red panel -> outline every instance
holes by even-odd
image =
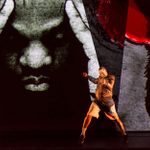
[[[109,37],[112,40],[123,44],[125,36],[132,41],[138,43],[150,43],[150,38],[148,35],[150,31],[149,29],[150,27],[150,12],[149,10],[150,2],[149,0],[145,1],[141,0],[128,0],[124,1],[120,0],[99,0],[99,5],[97,11],[98,19]]]
[[[148,18],[142,13],[137,5],[134,1],[135,0],[129,0],[128,15],[127,19],[126,36],[128,38],[134,42],[139,43],[150,43],[150,38],[148,38],[148,34],[147,36],[148,30]]]
[[[128,6],[128,1],[123,1],[123,2],[120,0],[99,0],[99,3],[97,11],[98,21],[99,19],[100,23],[112,41],[114,41],[120,44],[123,44],[124,42],[125,35],[126,21]]]

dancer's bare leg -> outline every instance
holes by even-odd
[[[124,137],[126,143],[127,141],[127,136],[125,128],[117,113],[116,110],[115,105],[114,105],[110,107],[111,114],[106,114],[105,112],[105,114],[110,120],[114,120],[116,124],[119,128],[121,132],[121,133]]]
[[[83,123],[81,137],[82,135],[81,143],[84,143],[84,140],[86,136],[86,132],[91,122],[93,117],[96,117],[98,120],[100,109],[97,105],[96,103],[92,102],[89,109],[87,114],[85,118],[84,117],[84,122]]]
[[[91,115],[87,115],[84,120],[82,128],[82,133],[81,133],[83,137],[84,139],[86,135],[86,131],[91,122],[91,121],[93,117]]]

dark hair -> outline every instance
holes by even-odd
[[[105,69],[107,71],[106,67],[102,66],[98,69],[100,70],[101,69]]]

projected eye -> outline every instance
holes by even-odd
[[[64,37],[62,33],[58,33],[56,36],[56,39],[62,39]]]
[[[46,34],[42,37],[41,42],[42,40],[42,42],[49,50],[54,51],[56,48],[64,46],[66,43],[64,36],[65,35],[61,32],[57,33],[59,32],[51,32]]]
[[[9,29],[3,32],[0,39],[2,49],[3,48],[8,50],[6,51],[16,51],[20,50],[28,45],[29,40],[25,37],[23,35],[19,34],[20,33],[13,28],[9,28]]]

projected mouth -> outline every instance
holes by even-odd
[[[46,76],[41,75],[37,77],[37,76],[30,75],[30,76],[25,77],[21,80],[24,82],[24,86],[26,90],[33,91],[44,91],[48,90],[49,86],[49,82],[48,84],[49,78]]]

